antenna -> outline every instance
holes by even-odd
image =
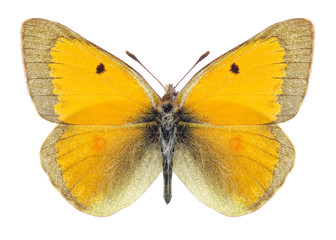
[[[128,51],[126,51],[126,54],[141,65],[144,69],[154,77],[166,91],[166,92],[168,91],[164,85],[146,68],[137,58],[135,55]],[[206,57],[208,56],[210,52],[208,51],[206,52],[200,56],[200,57],[196,62],[190,69],[181,79],[175,86],[174,89],[176,89],[176,88],[180,83],[191,71],[194,67]]]
[[[142,67],[156,79],[165,90],[167,93],[167,90],[165,86],[149,71],[137,58],[135,55],[128,51],[126,51],[126,54],[141,65]]]
[[[203,54],[201,56],[196,62],[190,69],[182,78],[175,86],[174,88],[176,88],[180,83],[191,71],[194,67],[206,57],[208,56],[210,52],[208,51]]]

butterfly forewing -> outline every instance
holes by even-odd
[[[313,39],[313,25],[306,19],[293,19],[278,23],[268,28],[246,42],[218,58],[197,73],[183,89],[177,97],[178,104],[193,116],[195,121],[217,125],[247,125],[277,123],[285,121],[296,115],[306,92],[312,57]]]
[[[39,114],[46,119],[58,123],[104,125],[119,125],[136,122],[153,107],[159,103],[160,99],[156,93],[136,71],[114,56],[83,38],[71,30],[60,24],[42,19],[31,19],[24,23],[22,29],[22,46],[29,91]]]

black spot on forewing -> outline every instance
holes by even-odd
[[[99,74],[103,73],[104,71],[105,73],[105,65],[104,67],[103,63],[101,63],[97,66],[96,71],[96,73]]]
[[[238,74],[239,73],[239,69],[238,64],[237,66],[234,62],[231,66],[231,67],[230,71],[233,73]]]

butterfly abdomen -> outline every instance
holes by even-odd
[[[159,131],[159,136],[160,142],[163,161],[163,165],[164,187],[164,198],[167,205],[170,201],[172,196],[171,188],[171,184],[173,165],[173,159],[174,149],[176,142],[176,130],[177,130],[174,118],[174,115],[170,112],[167,113],[163,110],[162,117],[160,122]]]

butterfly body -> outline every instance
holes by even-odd
[[[164,180],[164,198],[167,204],[171,200],[172,172],[176,175],[201,202],[227,216],[239,216],[255,211],[268,201],[282,185],[294,165],[295,151],[290,140],[277,124],[288,120],[295,116],[304,98],[308,84],[313,48],[313,27],[310,21],[303,19],[292,19],[275,24],[205,66],[177,93],[172,84],[168,86],[165,95],[161,98],[138,72],[119,59],[61,24],[42,19],[29,19],[22,25],[22,48],[29,92],[40,116],[58,125],[47,138],[41,148],[41,164],[53,184],[66,200],[83,212],[98,216],[108,216],[128,206],[138,199],[162,171]]]
[[[164,198],[167,204],[170,202],[172,196],[171,189],[171,185],[173,169],[173,158],[174,150],[176,142],[176,135],[177,129],[176,124],[176,120],[172,112],[167,112],[163,111],[163,115],[159,124],[159,136],[162,155],[163,166],[164,188]]]
[[[172,197],[172,184],[173,162],[174,149],[176,144],[177,139],[181,140],[183,133],[180,128],[178,132],[178,123],[182,120],[180,112],[177,107],[177,104],[175,103],[175,99],[178,94],[172,84],[169,84],[167,88],[166,94],[161,98],[161,101],[157,109],[153,110],[151,114],[153,118],[157,125],[153,128],[154,127],[150,128],[151,134],[150,134],[154,139],[158,139],[161,148],[162,158],[163,175],[164,181],[164,199],[167,204],[169,203]]]

